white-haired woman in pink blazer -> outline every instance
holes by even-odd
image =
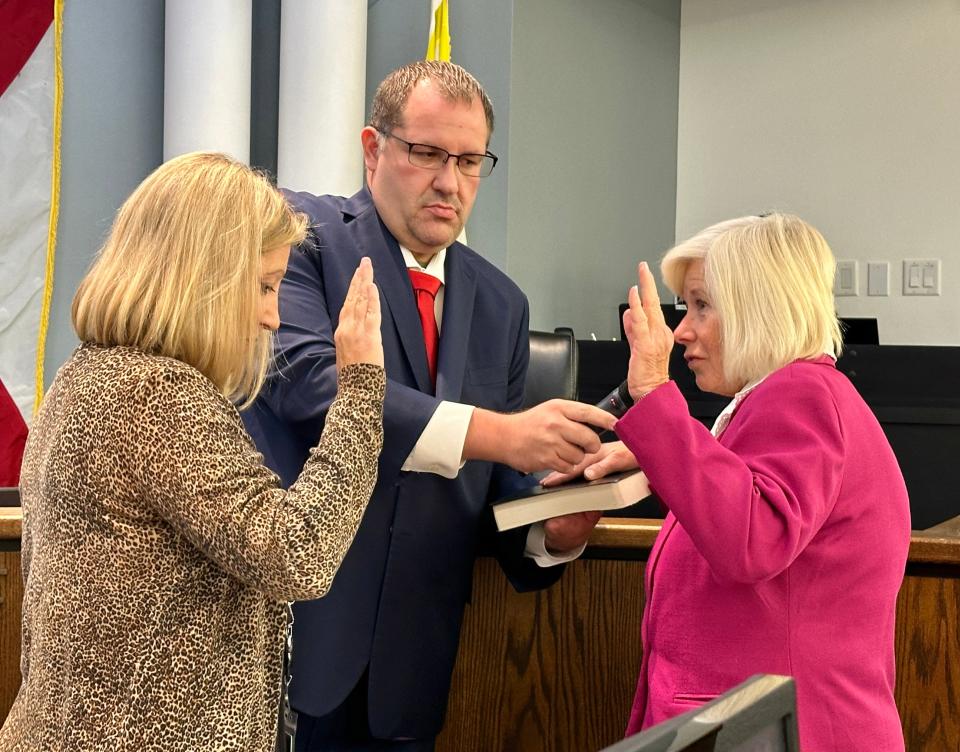
[[[609,444],[579,466],[589,478],[639,464],[669,511],[646,566],[646,603],[641,632],[643,655],[628,735],[703,703],[757,673],[789,674],[796,679],[801,747],[806,752],[903,751],[904,743],[894,696],[894,634],[896,599],[904,571],[911,530],[907,492],[895,457],[873,413],[835,364],[842,342],[833,302],[834,255],[818,231],[795,216],[773,214],[729,220],[710,227],[667,252],[660,266],[666,285],[686,302],[687,313],[674,333],[665,325],[653,276],[643,263],[623,321],[631,348],[628,385],[635,404],[615,427],[621,442]],[[681,346],[700,389],[733,398],[710,432],[690,415],[683,396],[668,376],[668,358],[675,340]]]

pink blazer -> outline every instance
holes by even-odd
[[[896,599],[905,568],[910,532],[908,496],[895,456],[870,409],[828,356],[812,361],[796,361],[773,373],[743,399],[719,440],[689,414],[683,397],[671,382],[646,396],[619,421],[615,429],[649,477],[652,487],[670,510],[646,567],[646,603],[641,632],[643,656],[628,735],[703,703],[756,673],[788,674],[796,679],[801,746],[804,752],[900,752],[905,748],[894,696],[894,634]]]

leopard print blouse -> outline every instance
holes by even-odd
[[[177,360],[149,355],[131,348],[82,345],[58,374],[30,431],[22,472],[24,599],[22,633],[22,686],[0,734],[0,750],[259,750],[274,748],[287,601],[316,598],[325,595],[358,527],[373,488],[383,436],[382,419],[385,376],[381,367],[363,364],[344,367],[323,434],[298,481],[285,493],[254,447],[233,405],[197,370]]]

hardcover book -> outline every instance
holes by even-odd
[[[520,493],[493,503],[493,512],[498,529],[502,531],[561,515],[586,511],[604,511],[625,508],[645,498],[651,494],[646,474],[639,470],[613,474],[593,481],[580,480],[549,487],[535,486]]]

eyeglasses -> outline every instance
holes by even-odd
[[[455,158],[458,169],[464,176],[484,178],[490,175],[498,160],[497,156],[488,151],[483,154],[474,153],[454,154],[442,148],[426,144],[412,143],[401,138],[388,131],[380,131],[384,136],[392,138],[405,145],[408,150],[408,160],[412,165],[426,169],[435,170],[441,169],[450,158]]]

